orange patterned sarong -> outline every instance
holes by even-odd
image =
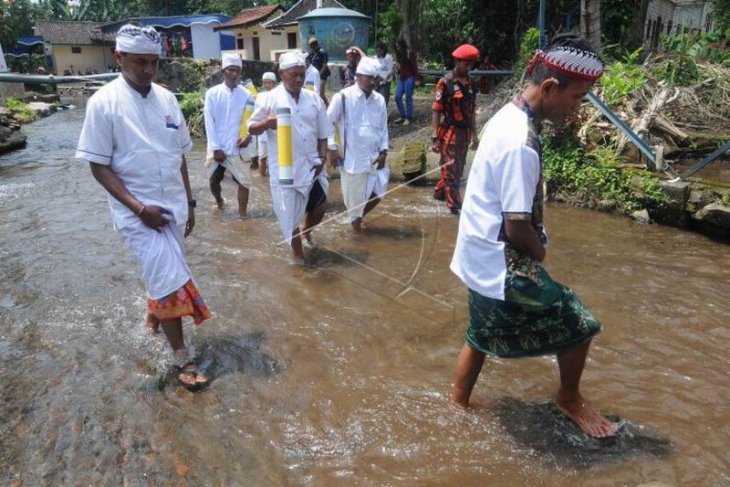
[[[148,311],[160,321],[176,319],[186,316],[192,316],[196,325],[211,317],[210,311],[192,280],[188,280],[183,286],[176,291],[162,298],[155,300],[152,299],[148,300]]]

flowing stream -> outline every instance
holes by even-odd
[[[337,214],[343,210],[338,182],[333,182],[328,222],[314,232],[321,247],[316,268],[292,267],[272,213],[267,180],[254,176],[248,220],[237,220],[234,185],[224,181],[225,211],[214,209],[202,165],[204,141],[198,141],[189,159],[192,186],[199,204],[195,231],[187,241],[189,263],[214,316],[198,328],[186,321],[185,332],[216,380],[208,391],[193,395],[166,380],[169,358],[164,338],[143,335],[144,292],[137,265],[113,230],[104,191],[92,178],[87,164],[72,157],[85,112],[79,107],[26,126],[28,148],[0,158],[0,484],[12,486],[58,485],[321,486],[337,485],[580,486],[640,485],[651,482],[680,486],[730,486],[730,254],[728,247],[702,236],[665,227],[637,225],[625,218],[550,204],[546,211],[551,240],[546,265],[555,278],[573,287],[605,325],[594,343],[583,379],[583,392],[602,410],[628,421],[622,437],[604,442],[588,441],[572,431],[547,404],[557,389],[555,358],[487,361],[468,412],[453,409],[447,402],[457,354],[463,342],[467,315],[465,287],[447,270],[459,221],[431,198],[430,188],[404,187],[395,191],[366,219],[369,235],[355,241]]]

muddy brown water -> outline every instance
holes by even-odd
[[[71,158],[84,114],[77,108],[27,126],[29,148],[0,158],[0,417],[0,485],[262,485],[475,485],[637,485],[650,482],[687,486],[730,485],[729,332],[730,260],[728,247],[698,235],[658,226],[640,226],[622,218],[549,204],[546,219],[552,240],[546,265],[555,277],[573,286],[603,322],[606,330],[596,339],[584,377],[584,391],[603,410],[630,422],[621,439],[610,443],[588,442],[555,415],[548,402],[557,387],[554,358],[487,362],[468,412],[455,411],[446,404],[456,356],[463,341],[466,316],[466,291],[448,269],[458,222],[431,199],[429,188],[403,188],[393,192],[368,221],[371,234],[357,242],[349,238],[346,226],[336,217],[315,232],[322,247],[316,269],[292,268],[272,214],[266,181],[254,177],[249,220],[237,221],[233,205],[223,212],[213,209],[205,178],[200,141],[190,159],[192,185],[199,204],[196,229],[188,241],[189,264],[215,316],[198,329],[187,322],[186,332],[216,380],[210,390],[194,395],[164,382],[169,357],[163,339],[142,335],[139,325],[146,301],[136,265],[112,228],[103,190],[92,178],[86,164]],[[343,209],[337,184],[333,184],[331,217]],[[233,185],[226,179],[223,194],[233,201]]]

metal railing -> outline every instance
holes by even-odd
[[[12,73],[0,73],[0,82],[32,84],[48,84],[55,85],[59,84],[78,83],[97,81],[106,81],[114,79],[118,77],[120,73],[117,72],[113,73],[108,73],[78,76],[74,75],[68,76],[44,75],[36,75]]]

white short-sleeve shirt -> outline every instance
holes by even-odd
[[[541,173],[540,157],[533,144],[529,144],[530,132],[528,115],[513,103],[509,103],[494,115],[487,125],[481,137],[481,143],[472,164],[463,201],[456,245],[450,268],[470,289],[486,297],[504,300],[504,289],[507,266],[505,256],[505,242],[499,239],[505,213],[532,213],[533,203]]]
[[[282,83],[264,96],[256,100],[256,107],[253,115],[249,120],[249,125],[263,121],[270,115],[276,115],[277,108],[288,106],[291,110],[291,138],[293,149],[294,188],[307,194],[311,187],[315,172],[313,168],[323,162],[319,159],[318,144],[318,139],[327,139],[332,133],[332,125],[327,116],[326,110],[319,94],[303,89],[301,89],[298,103],[285,88]],[[268,165],[270,176],[270,184],[273,188],[279,185],[278,158],[278,139],[276,130],[267,130]]]
[[[135,90],[121,76],[103,87],[89,99],[84,123],[78,143],[75,157],[91,162],[108,166],[117,175],[129,192],[143,204],[157,205],[170,211],[176,224],[184,224],[188,217],[187,196],[181,173],[182,158],[193,146],[184,117],[173,94],[155,83],[145,98]],[[134,213],[109,194],[108,199],[115,228],[120,229],[138,220]]]

